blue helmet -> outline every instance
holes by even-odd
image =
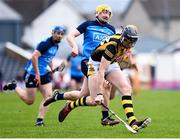
[[[67,27],[61,26],[55,26],[53,30],[51,31],[56,32],[63,32],[61,33],[65,34],[67,29],[65,28]]]

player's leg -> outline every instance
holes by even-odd
[[[118,89],[122,94],[122,105],[124,109],[124,111],[128,120],[129,125],[133,127],[136,130],[140,130],[138,129],[143,128],[147,126],[151,121],[151,119],[149,118],[147,118],[142,121],[138,121],[134,114],[133,104],[131,94],[132,94],[132,90],[131,86],[126,78],[126,77],[122,72],[121,70],[116,70],[114,71],[109,73],[107,77],[108,82],[109,81],[118,88]]]
[[[12,87],[10,90],[15,90],[16,93],[22,101],[28,105],[30,105],[34,103],[35,98],[36,88],[29,88],[23,89],[20,87],[16,85],[14,86],[16,87]],[[9,86],[11,83],[8,83]],[[8,90],[10,89],[6,89]]]
[[[100,92],[100,89],[98,85],[97,86],[98,82],[98,78],[96,72],[97,74],[97,69],[98,68],[94,67],[94,70],[93,70],[91,75],[88,77],[88,81],[83,84],[86,85],[83,88],[83,89],[86,88],[88,89],[86,83],[88,83],[89,90],[90,92],[90,96],[84,97],[82,97],[75,101],[67,103],[64,108],[60,111],[59,116],[59,121],[62,122],[63,122],[66,117],[69,113],[71,111],[75,108],[81,106],[95,106],[98,104],[95,102],[95,98],[97,97],[98,92]],[[105,95],[107,95],[107,99],[106,103],[108,103],[109,98],[109,94],[107,94],[106,93],[107,90],[107,93],[111,92],[110,91],[110,86],[107,86],[107,82],[104,82],[103,88],[104,86]],[[114,120],[110,119],[106,120],[108,121],[104,121],[103,125],[114,125],[118,123],[120,122],[113,119]],[[109,111],[105,110],[101,113],[105,114],[103,115],[105,118],[108,117],[108,112]],[[107,111],[107,113],[103,113],[106,112]],[[83,92],[85,92],[84,90]],[[101,97],[103,97],[102,95]]]
[[[36,82],[34,80],[35,77],[32,75],[25,73],[24,78],[25,76],[26,82],[26,89],[20,88],[22,87],[17,86],[17,82],[14,80],[6,84],[3,88],[5,90],[15,90],[17,95],[18,95],[21,100],[27,104],[30,105],[34,103],[36,91]]]
[[[91,62],[94,64],[92,66],[89,62],[89,65],[91,70],[89,71],[89,75],[91,74],[94,76],[89,76],[88,80],[90,81],[88,81],[90,88],[91,86],[91,96],[93,96],[96,97],[98,92],[101,90],[98,91],[99,87],[97,84],[97,73],[99,65],[99,62],[95,62],[95,64],[92,60]],[[100,112],[102,112],[102,116],[101,123],[103,125],[114,125],[119,123],[119,121],[111,118],[106,118],[110,116],[109,115],[108,110],[103,107],[101,107],[102,111]],[[104,102],[106,106],[108,106],[110,93],[111,88],[111,84],[109,84],[109,82],[105,80],[104,79],[103,88]],[[94,95],[95,92],[95,96]]]
[[[89,91],[90,91],[90,95],[88,96],[85,94],[83,94],[84,92],[81,92],[82,97],[81,97],[78,99],[72,102],[71,101],[69,106],[71,110],[72,109],[73,109],[80,106],[95,106],[97,105],[95,101],[96,95],[97,97],[97,93],[99,89],[99,87],[97,85],[97,81],[98,81],[96,76],[94,74],[92,77],[91,75],[88,79],[88,85],[90,90]],[[85,86],[84,86],[85,88],[87,87]],[[86,92],[88,91],[85,91],[85,93]],[[85,96],[86,96],[88,97],[84,97]]]
[[[90,75],[92,76],[88,77],[88,85],[90,93],[90,96],[85,96],[81,97],[75,101],[70,102],[66,103],[65,107],[59,112],[59,121],[61,122],[65,121],[64,120],[71,111],[76,108],[80,106],[95,106],[98,104],[95,101],[96,95],[97,97],[97,92],[99,92],[98,89],[99,91],[99,87],[97,85],[97,81],[98,81],[96,76],[94,75]]]
[[[24,102],[28,105],[32,105],[34,103],[36,95],[36,90],[38,89],[34,88],[26,88],[25,90],[20,87],[17,86],[15,89],[16,93],[19,97],[22,101],[23,99],[23,103]]]
[[[66,92],[60,92],[59,90],[55,90],[53,91],[53,95],[47,99],[46,100],[43,105],[46,106],[47,106],[52,103],[59,100],[73,100],[71,101],[76,100],[79,98],[83,96],[87,96],[89,92],[88,89],[87,80],[86,76],[83,81],[83,83],[82,87],[80,91],[79,90],[75,90]]]
[[[119,120],[114,119],[110,117],[109,118],[109,113],[107,109],[102,106],[101,107],[102,111],[102,115],[101,124],[105,126],[109,125],[112,126],[120,123]],[[112,87],[111,83],[109,83],[109,82],[105,80],[104,84],[103,82],[103,88],[104,86],[103,91],[104,103],[107,107],[108,105],[109,107],[110,95]]]
[[[88,80],[85,76],[82,89],[80,96],[82,96],[81,98],[77,100],[66,105],[65,106],[60,112],[59,115],[59,121],[62,122],[70,111],[76,107],[81,106],[86,106],[86,105],[90,106],[94,106],[96,105],[95,101],[95,97],[96,97],[98,92],[101,92],[97,90],[99,90],[99,86],[97,84],[98,81],[97,76],[97,71],[98,67],[95,66],[93,71],[91,72],[91,76],[88,77]],[[113,125],[118,123],[120,122],[113,119],[108,119],[102,123],[104,124],[102,125]],[[109,116],[107,110],[102,110],[102,114],[105,118]],[[106,81],[104,85],[105,90],[103,91],[107,90],[108,93],[110,89],[109,85],[108,87]],[[90,89],[90,96],[86,97],[82,97],[84,96],[88,93],[88,86]],[[109,94],[106,95],[107,99],[106,103],[108,103],[109,98]],[[83,103],[78,103],[81,102]],[[102,119],[104,119],[103,117]],[[84,93],[86,94],[83,94]]]
[[[104,84],[103,82],[103,88],[104,86],[103,90],[104,104],[107,106],[109,106],[110,93],[112,85],[107,81],[105,80]],[[102,121],[105,119],[109,116],[108,113],[107,108],[106,110],[103,106],[101,107],[102,111],[102,116],[101,123],[102,125],[106,125],[106,121]]]
[[[96,73],[95,74],[88,77],[88,82],[86,79],[86,82],[84,82],[83,88],[81,93],[80,96],[87,96],[86,99],[85,100],[85,104],[87,106],[95,106],[98,104],[95,102],[95,98],[97,97],[98,92],[100,92],[100,89],[98,85],[97,86],[98,81],[98,77]],[[104,91],[102,92],[105,92],[105,96],[107,99],[106,98],[105,102],[108,106],[110,93],[111,88],[111,84],[110,84],[106,81],[104,79],[103,88]],[[87,95],[88,91],[87,93],[87,90],[89,90],[89,95],[88,97]],[[78,107],[78,105],[74,106],[77,107]],[[80,106],[84,106],[84,105],[80,105]],[[88,86],[86,84],[87,82]],[[85,90],[83,89],[86,89],[86,92]],[[86,94],[82,94],[85,93],[86,93]]]
[[[81,64],[81,68],[83,73],[85,76],[83,79],[82,87],[80,91],[76,90],[71,91],[67,92],[63,93],[65,92],[60,92],[59,90],[55,90],[53,93],[53,96],[52,96],[45,101],[44,106],[46,106],[56,101],[61,100],[75,100],[84,96],[87,96],[89,93],[88,84],[87,73],[88,67],[87,69],[87,64],[88,60],[86,59],[84,60],[82,60]]]
[[[114,99],[115,97],[117,88],[113,85],[112,84],[110,95],[110,100]]]
[[[39,106],[38,116],[35,124],[37,126],[43,126],[44,124],[43,120],[48,110],[48,107],[44,107],[43,104],[46,99],[52,95],[52,83],[51,82],[43,85],[39,85],[41,86],[39,88],[41,93],[43,97],[43,98]]]

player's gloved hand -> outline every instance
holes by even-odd
[[[104,99],[103,94],[100,93],[96,95],[98,96],[95,98],[95,101],[98,105],[102,105],[100,104],[104,103]]]

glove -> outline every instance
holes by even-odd
[[[101,105],[104,101],[104,99],[103,94],[100,93],[96,95],[98,96],[95,98],[95,102],[99,105]]]

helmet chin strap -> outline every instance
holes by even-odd
[[[99,23],[104,24],[108,23],[108,20],[107,20],[100,18],[97,16],[96,19]]]

